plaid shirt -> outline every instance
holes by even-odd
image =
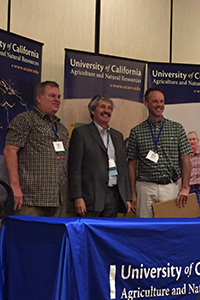
[[[57,132],[58,140],[63,142],[65,150],[67,150],[67,146],[68,130],[59,122],[60,120],[56,116],[52,122],[49,116],[41,112],[39,109],[35,108],[34,110],[19,114],[12,121],[9,125],[6,138],[6,145],[13,145],[20,148],[18,152],[18,163],[20,184],[23,195],[23,205],[35,206],[54,207],[59,206],[60,201],[62,204],[67,193],[67,159],[58,159],[53,146],[53,141],[57,140],[52,127],[57,125]]]
[[[197,149],[196,153],[191,153],[190,155],[191,169],[190,180],[189,184],[191,185],[200,184],[200,149],[198,146],[198,151]]]
[[[130,160],[134,159],[138,160],[138,170],[137,179],[143,181],[155,182],[164,179],[171,179],[175,181],[181,177],[181,157],[192,152],[192,150],[184,129],[180,123],[174,122],[163,117],[160,122],[156,125],[149,119],[146,120],[132,129],[130,133],[128,147],[127,151],[127,155]],[[153,162],[146,158],[147,154],[151,150],[158,153],[159,159],[157,163]],[[151,127],[153,132],[155,139],[157,139],[161,126],[163,126],[157,146],[157,150],[154,143],[151,132]]]

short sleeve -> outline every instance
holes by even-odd
[[[20,148],[24,146],[28,137],[30,131],[33,125],[33,122],[31,122],[31,119],[29,115],[29,112],[25,112],[25,113],[20,114],[15,117],[8,126],[7,130],[6,139],[6,145],[12,145]]]

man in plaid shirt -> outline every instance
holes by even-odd
[[[61,98],[59,86],[55,81],[45,81],[37,85],[35,89],[35,94],[36,106],[33,111],[27,111],[16,116],[11,122],[8,127],[6,138],[6,145],[4,151],[11,186],[13,190],[15,203],[14,208],[16,214],[27,214],[35,216],[61,216],[63,204],[67,202],[67,155],[66,157],[68,132],[64,125],[60,123],[60,119],[55,115],[59,108],[61,103]]]
[[[199,205],[200,207],[200,156],[199,139],[197,133],[194,131],[190,131],[188,134],[188,139],[191,145],[193,152],[194,153],[190,153],[191,172],[190,177],[190,182],[189,180],[190,188],[190,193],[196,193],[197,199]]]
[[[133,201],[133,208],[136,212],[136,217],[140,217],[149,218],[153,216],[152,204],[158,202],[167,200],[177,198],[177,205],[180,207],[185,205],[189,191],[190,163],[189,154],[192,150],[182,125],[178,123],[164,118],[163,115],[165,100],[163,93],[157,89],[150,88],[145,94],[145,98],[144,103],[148,110],[149,114],[149,118],[132,129],[130,133],[127,153],[129,161],[129,173],[131,181],[131,185]],[[182,178],[180,191],[177,179]]]

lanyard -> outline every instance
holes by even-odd
[[[57,140],[58,140],[58,135],[57,134],[58,130],[56,122],[54,127],[54,125],[52,125],[52,129],[54,133]]]
[[[102,129],[101,134],[102,139],[104,144],[107,151],[108,153],[109,139],[109,133],[110,135],[109,130],[106,130]],[[106,133],[106,138],[105,136]]]
[[[107,133],[107,149],[106,147],[108,153],[109,140],[109,130],[105,133]]]
[[[158,144],[162,129],[163,129],[163,125],[161,126],[157,137],[156,139],[153,133],[153,130],[150,124],[149,123],[150,128],[153,141],[157,151],[157,144]]]

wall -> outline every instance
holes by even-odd
[[[191,1],[183,0],[174,1],[174,6],[173,29],[173,49],[172,62],[179,63],[200,64],[200,38],[199,40],[200,32],[200,20],[199,16],[200,6],[200,2],[195,0],[189,0]]]
[[[170,22],[170,0],[153,0],[149,1],[145,0],[108,0],[110,1],[102,0],[102,7],[101,30],[101,45],[100,49],[101,53],[143,60],[169,62]]]
[[[94,31],[95,17],[95,0],[72,0],[61,0],[57,1],[47,0],[43,1],[37,0],[13,0],[11,7],[11,32],[39,41],[44,43],[43,51],[42,80],[54,80],[59,83],[62,91],[63,91],[64,70],[64,49],[68,48],[89,51],[93,51],[94,47],[94,39],[95,35]]]
[[[6,30],[7,28],[7,14],[8,0],[1,0],[0,18],[0,27],[1,29]]]

